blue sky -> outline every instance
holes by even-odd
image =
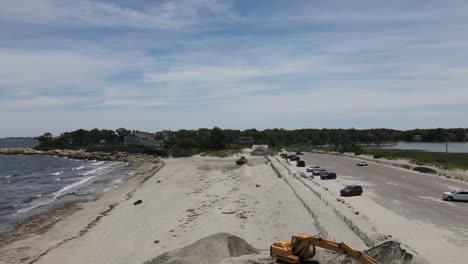
[[[437,127],[468,127],[468,1],[248,1],[202,0],[151,1],[137,0],[116,1],[22,0],[0,0],[0,136],[34,136],[49,131],[55,134],[80,128],[125,128],[152,131],[164,129],[194,128],[219,126],[223,128],[358,128],[384,127],[402,129]]]

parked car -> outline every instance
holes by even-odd
[[[296,152],[297,155],[303,155],[303,153],[301,152]]]
[[[282,153],[281,152],[280,157],[285,158],[289,155],[285,153]]]
[[[290,157],[290,161],[299,161],[300,159],[300,157],[296,156],[291,158]]]
[[[297,157],[297,155],[291,154],[292,155],[288,155],[287,154],[286,159],[290,160],[292,158]]]
[[[321,170],[319,166],[315,166],[312,171],[312,175],[319,175],[319,174]]]
[[[364,161],[360,161],[355,165],[360,166],[368,166],[368,164]]]
[[[337,177],[336,173],[332,172],[322,172],[324,173],[320,173],[320,179],[324,180],[325,179],[336,179]]]
[[[296,164],[297,167],[305,167],[305,161],[303,160],[298,160]]]
[[[308,172],[312,172],[314,168],[314,166],[309,166],[311,167],[306,168],[307,173]]]
[[[361,195],[363,192],[363,190],[361,186],[359,185],[349,185],[340,190],[340,194],[343,196],[348,196]]]
[[[452,201],[456,200],[461,201],[468,201],[468,190],[458,190],[460,191],[444,192],[442,198],[443,200]]]

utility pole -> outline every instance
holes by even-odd
[[[447,168],[448,158],[448,149],[449,139],[447,136],[446,149],[446,161],[445,159],[446,166]]]
[[[277,144],[276,135],[275,138],[275,155],[277,152]]]

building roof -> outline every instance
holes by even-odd
[[[154,139],[156,135],[152,133],[146,132],[133,132],[129,134],[125,137],[137,137],[143,139]]]
[[[267,151],[269,150],[269,146],[267,145],[253,145],[252,147],[252,151]]]

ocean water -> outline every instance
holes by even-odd
[[[111,188],[130,172],[126,162],[100,161],[76,160],[59,157],[32,155],[0,155],[0,233],[12,228],[21,220],[35,213],[42,212],[62,202],[75,200],[90,199]]]
[[[39,141],[35,139],[31,138],[0,138],[0,148],[5,148],[24,147],[36,147],[39,143]]]
[[[418,142],[400,142],[394,146],[390,146],[370,147],[372,148],[389,149],[394,148],[392,149],[411,150],[417,150],[429,152],[446,152],[446,150],[450,153],[468,153],[468,142],[449,142],[447,150],[446,148],[446,143],[440,143]]]

